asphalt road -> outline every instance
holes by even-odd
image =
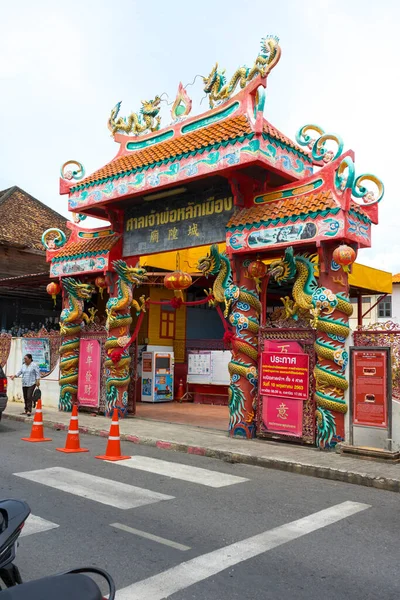
[[[123,452],[135,457],[125,465],[94,460],[94,456],[105,452],[106,439],[82,435],[81,444],[89,448],[90,453],[65,455],[54,450],[65,443],[65,432],[46,432],[54,439],[51,443],[29,444],[19,440],[31,429],[27,424],[3,420],[0,426],[0,496],[26,499],[34,516],[26,526],[25,535],[21,538],[17,559],[23,578],[27,580],[82,565],[96,565],[107,569],[116,580],[119,600],[214,600],[295,598],[301,600],[332,598],[398,600],[400,593],[399,569],[400,549],[400,498],[398,494],[243,465],[227,464],[220,461],[123,443]]]

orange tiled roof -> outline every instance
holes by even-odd
[[[328,210],[339,210],[340,206],[334,200],[332,192],[328,190],[313,194],[299,197],[287,198],[243,209],[231,218],[226,227],[235,227],[243,225],[268,221],[288,217],[306,215],[310,213]]]
[[[290,147],[303,154],[309,155],[304,148],[302,148],[296,144],[290,139],[269,123],[268,121],[264,120],[263,131],[266,134]]]
[[[216,144],[226,141],[254,134],[246,115],[239,115],[200,129],[173,139],[158,143],[151,146],[124,156],[120,156],[81,181],[77,185],[72,187],[71,192],[116,175],[136,169],[148,166]],[[306,154],[303,149],[298,146],[265,120],[263,128],[264,133],[301,153]]]
[[[64,258],[81,257],[89,256],[93,254],[104,253],[109,252],[120,237],[119,235],[110,235],[108,236],[84,239],[68,244],[63,248],[60,249],[57,253],[52,256],[52,260],[56,260]]]
[[[240,115],[200,129],[174,139],[158,143],[128,155],[119,157],[81,181],[74,187],[80,189],[80,187],[128,171],[153,164],[165,160],[215,144],[225,141],[254,133],[245,115]]]
[[[392,283],[400,283],[400,273],[393,275],[392,279]]]

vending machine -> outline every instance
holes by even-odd
[[[172,401],[174,397],[174,353],[170,351],[164,352],[157,351],[146,351],[142,353],[142,389],[141,398],[142,402],[161,402]]]

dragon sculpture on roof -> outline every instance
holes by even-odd
[[[135,113],[133,112],[127,117],[118,116],[120,111],[121,102],[118,102],[112,110],[108,122],[108,127],[113,136],[118,132],[122,132],[129,135],[138,135],[145,132],[152,132],[157,131],[160,127],[161,118],[159,115],[161,99],[158,95],[154,99],[155,100],[142,101],[142,106],[139,113]]]
[[[281,55],[281,50],[279,44],[279,38],[275,36],[267,36],[261,40],[261,50],[251,68],[244,66],[237,69],[227,84],[224,72],[218,69],[218,63],[216,63],[209,76],[203,78],[205,93],[209,95],[209,102],[210,108],[214,108],[215,104],[229,99],[234,92],[239,83],[242,90],[247,84],[258,76],[265,78],[278,62]]]

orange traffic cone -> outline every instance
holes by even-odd
[[[109,437],[105,455],[97,456],[95,458],[103,460],[112,461],[116,461],[123,460],[131,458],[131,456],[122,456],[121,454],[120,437],[118,415],[118,411],[117,408],[114,408]]]
[[[44,438],[44,431],[42,417],[42,403],[40,398],[37,403],[37,406],[35,411],[31,434],[29,438],[20,438],[24,441],[31,442],[45,442],[52,441],[51,438]]]
[[[81,448],[80,445],[79,433],[78,418],[78,406],[75,404],[73,407],[69,428],[67,435],[66,443],[65,448],[56,448],[56,450],[61,452],[68,453],[73,453],[86,452],[90,451],[86,448]]]

